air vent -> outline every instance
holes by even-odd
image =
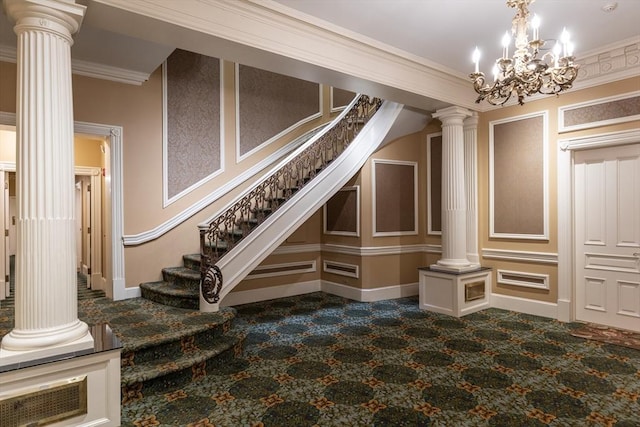
[[[43,426],[62,421],[80,415],[87,414],[87,377],[83,376],[50,384],[46,389],[29,392],[5,398],[0,400],[0,419],[3,427],[34,426]]]

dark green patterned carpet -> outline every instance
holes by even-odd
[[[460,319],[419,311],[416,297],[372,303],[360,303],[321,293],[240,306],[234,327],[247,334],[244,356],[227,362],[217,372],[181,388],[124,405],[122,409],[122,425],[150,426],[413,426],[640,426],[640,351],[604,344],[571,336],[569,331],[576,326],[538,317],[494,309],[473,314]]]

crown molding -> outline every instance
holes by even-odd
[[[72,73],[78,75],[105,80],[134,85],[140,85],[149,79],[150,75],[146,73],[126,69],[93,62],[76,59],[72,59]],[[16,56],[17,52],[16,48],[4,45],[0,45],[0,61],[14,63],[16,63]]]

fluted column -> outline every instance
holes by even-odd
[[[442,121],[442,258],[430,268],[444,271],[459,272],[475,268],[467,258],[467,231],[466,216],[467,212],[465,190],[465,174],[463,120],[471,115],[470,111],[461,107],[453,106],[438,111],[432,116]]]
[[[466,118],[463,123],[464,137],[464,162],[466,202],[466,225],[467,257],[470,263],[479,265],[478,243],[477,184],[477,136],[478,114],[474,111],[471,116]]]
[[[5,13],[16,22],[14,29],[17,35],[17,104],[16,108],[17,156],[17,234],[15,307],[15,328],[1,341],[0,364],[17,357],[22,361],[52,355],[65,353],[92,346],[92,340],[86,324],[77,318],[77,303],[75,253],[74,147],[70,48],[73,42],[72,37],[79,27],[86,8],[70,0],[4,0]]]

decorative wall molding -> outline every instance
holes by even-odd
[[[169,94],[168,67],[169,58],[162,63],[162,157],[163,177],[162,181],[163,199],[163,209],[205,184],[221,174],[225,171],[225,150],[224,107],[224,60],[216,58],[219,63],[219,80],[218,84],[219,98],[219,118],[218,116],[219,126],[218,134],[219,140],[219,164],[217,169],[173,195],[169,196],[169,141],[169,123],[168,98]],[[187,110],[186,115],[190,114]]]
[[[327,260],[323,260],[323,272],[354,278],[359,278],[359,266],[354,264],[343,263],[335,261]]]
[[[407,161],[383,159],[371,159],[371,166],[372,207],[372,237],[379,237],[411,235],[418,235],[418,163],[413,161]],[[377,170],[378,165],[386,165],[410,167],[413,169],[413,179],[411,183],[413,186],[413,212],[410,213],[413,215],[413,229],[409,230],[378,230],[380,215],[377,208],[378,204],[378,197],[377,190],[381,183],[378,182],[378,174],[381,174]],[[396,186],[397,192],[406,188],[407,183],[399,183],[402,185]],[[390,182],[391,176],[386,176],[384,180],[385,184],[394,184]],[[404,216],[409,214],[406,212],[402,212],[396,211],[396,215]],[[397,197],[399,193],[393,193]]]
[[[142,244],[158,238],[225,195],[256,175],[269,166],[296,149],[305,142],[303,139],[299,138],[283,147],[262,160],[255,165],[236,176],[222,185],[202,199],[161,224],[149,230],[136,234],[123,236],[123,241],[125,246],[133,246]]]
[[[563,106],[558,108],[558,133],[566,132],[592,128],[627,122],[640,120],[640,91],[633,92],[597,99],[590,100],[586,102]],[[571,112],[588,109],[599,105],[598,111],[599,119],[592,121],[587,121],[582,123],[571,125],[566,124],[566,115]],[[624,102],[631,103],[635,108],[635,115],[627,111],[630,107],[627,103],[627,108],[622,104],[618,112],[607,115],[611,118],[602,120],[602,109],[604,109],[606,103],[612,107],[617,103],[619,104]]]
[[[149,79],[150,74],[142,72],[86,61],[76,59],[72,59],[71,65],[73,74],[99,79],[134,85],[140,85]],[[0,61],[15,63],[17,48],[11,47],[4,45],[0,45]]]
[[[624,79],[638,76],[640,69],[640,36],[620,41],[608,46],[602,48],[597,51],[587,52],[578,57],[576,62],[580,65],[578,76],[573,85],[574,90],[579,89],[583,89]]]
[[[304,261],[283,263],[275,264],[261,265],[255,268],[252,272],[248,274],[245,280],[262,278],[283,276],[295,274],[313,273],[317,271],[316,264],[316,260],[312,260],[308,261]]]
[[[360,237],[360,185],[345,187],[340,190],[328,201],[323,206],[323,233],[329,235],[339,235],[356,237]],[[339,214],[350,214],[355,215],[355,230],[328,230],[328,213],[333,215],[328,206],[336,196],[341,193],[355,193],[355,206],[345,206],[340,210]]]
[[[521,262],[558,265],[558,253],[537,252],[495,249],[484,248],[482,251],[482,257],[488,259],[493,259],[507,261]]]
[[[500,284],[531,288],[549,290],[549,274],[538,274],[527,272],[497,269],[497,283]]]
[[[548,130],[548,111],[541,111],[489,122],[489,202],[490,230],[489,234],[491,238],[540,240],[549,240],[549,215]],[[503,203],[495,204],[498,193],[497,184],[508,182],[520,182],[521,186],[518,195],[530,193],[531,187],[521,187],[525,185],[531,185],[520,175],[530,162],[538,162],[530,169],[535,169],[537,165],[541,166],[541,182],[533,183],[542,187],[540,194],[541,200],[540,212],[536,213],[541,217],[542,225],[538,232],[531,232],[514,230],[509,232],[497,230],[497,224],[503,226],[506,218],[512,224],[521,224],[522,216],[502,218],[500,222],[496,217],[507,213],[517,215],[505,207]],[[529,156],[519,159],[526,164],[515,164],[512,155],[515,144],[521,142],[517,140],[504,141],[497,137],[497,127],[513,125],[517,122],[522,122],[522,129],[505,129],[506,135],[516,138],[508,132],[536,132],[540,134],[540,141],[532,141],[539,146],[533,147],[523,147],[529,151],[538,150],[541,158],[533,159]],[[504,155],[497,149],[506,150],[511,163],[507,164],[498,164],[496,159]],[[523,122],[540,118],[542,122],[540,129],[529,129],[530,125]],[[496,178],[497,170],[503,175],[501,180]],[[510,185],[506,189],[501,187],[502,191],[514,191]],[[509,194],[502,194],[498,195],[504,200]],[[531,221],[538,221],[538,218],[529,217]],[[501,210],[496,209],[500,206]]]
[[[267,147],[285,135],[305,124],[321,117],[323,109],[323,86],[317,83],[318,89],[318,112],[297,121],[297,122],[282,130],[246,153],[241,153],[241,145],[240,112],[240,64],[235,63],[235,106],[236,110],[235,115],[236,133],[235,131],[236,139],[235,145],[236,151],[236,163],[238,163]]]
[[[420,253],[441,254],[442,250],[440,245],[421,244],[371,247],[363,247],[332,244],[322,244],[322,251],[324,252],[357,256],[375,256],[398,255],[416,253]]]
[[[321,252],[322,248],[321,244],[319,243],[317,244],[295,244],[280,246],[273,251],[271,255],[282,255],[293,254],[306,253]]]

